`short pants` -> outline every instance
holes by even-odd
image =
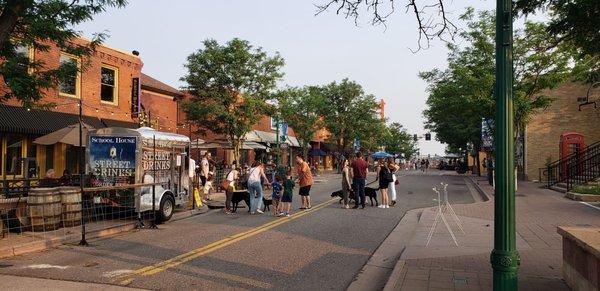
[[[292,201],[292,195],[285,195],[285,193],[282,197],[281,202],[291,203]]]
[[[311,185],[307,185],[307,186],[300,187],[299,191],[299,195],[302,196],[309,196],[310,194]]]

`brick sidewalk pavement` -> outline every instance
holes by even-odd
[[[411,241],[406,247],[386,288],[388,290],[492,290],[492,269],[488,259],[493,246],[493,199],[487,202],[464,205],[453,205],[454,210],[459,217],[466,233],[462,234],[448,215],[449,222],[457,237],[459,247],[455,246],[443,223],[439,224],[429,246],[425,246],[427,235],[435,217],[434,207],[423,210],[416,230]],[[589,226],[600,227],[600,211],[577,202],[563,198],[562,194],[549,190],[539,188],[537,183],[519,182],[519,189],[516,195],[516,213],[517,245],[521,258],[521,264],[519,270],[519,290],[569,290],[561,278],[562,258],[562,238],[557,232],[557,226]],[[483,178],[475,179],[489,197],[494,191]]]

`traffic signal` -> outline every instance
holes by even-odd
[[[430,133],[426,133],[425,136],[425,140],[430,141],[431,139],[431,134]]]
[[[418,141],[418,137],[417,134],[414,134],[413,137],[413,139],[415,142]]]

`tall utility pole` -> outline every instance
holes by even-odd
[[[495,172],[496,176],[494,215],[494,249],[491,254],[491,263],[493,270],[493,289],[497,291],[502,290],[517,290],[518,283],[517,274],[520,258],[516,248],[515,223],[515,190],[513,122],[513,55],[512,0],[497,0],[496,17],[496,86],[495,90],[496,108],[495,120],[496,128],[495,144],[496,164]]]

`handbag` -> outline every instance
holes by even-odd
[[[231,180],[230,182],[227,178],[231,172],[231,170],[226,176],[226,177],[221,183],[221,188],[224,190],[228,190],[231,184]]]
[[[231,183],[232,182],[226,179],[223,182],[222,180],[221,187],[223,190],[227,190],[229,187]]]

